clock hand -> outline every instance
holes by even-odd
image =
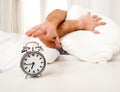
[[[33,61],[31,68],[32,70],[35,63]]]
[[[32,63],[26,63],[28,64],[24,63],[24,65],[32,65]]]

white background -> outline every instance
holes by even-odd
[[[111,18],[115,21],[120,25],[120,10],[119,12],[120,6],[120,0],[18,0],[19,2],[18,1],[19,8],[17,12],[18,12],[18,27],[20,32],[23,33],[35,25],[39,24],[39,23],[43,22],[47,14],[53,10],[54,9],[58,8],[63,9],[67,9],[72,4],[76,3],[80,5],[81,6],[89,8],[102,14]],[[0,30],[3,30],[4,27],[3,26],[5,25],[3,21],[5,20],[3,20],[4,18],[4,13],[3,15],[4,10],[4,6],[2,5],[4,5],[3,1],[5,0],[0,0]]]

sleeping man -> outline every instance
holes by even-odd
[[[67,13],[68,12],[63,10],[57,9],[53,11],[49,14],[48,15],[44,23],[42,24],[40,24],[32,28],[26,32],[26,35],[30,37],[39,38],[47,47],[54,48],[56,46],[60,48],[61,48],[61,45],[59,39],[60,37],[64,36],[64,35],[74,31],[81,30],[81,29],[84,30],[88,30],[96,34],[97,34],[101,33],[94,29],[98,26],[104,25],[107,23],[103,22],[100,22],[101,18],[96,15],[91,15],[91,13],[89,12],[83,16],[75,20],[66,20]]]

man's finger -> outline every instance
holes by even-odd
[[[93,30],[92,32],[96,34],[100,34],[100,32],[99,31]]]
[[[98,22],[96,25],[96,26],[105,25],[107,23],[105,22]]]
[[[44,33],[40,28],[39,30],[38,30],[34,33],[31,35],[34,37],[38,37]]]
[[[92,15],[92,19],[93,18],[99,17],[96,15]]]
[[[38,25],[29,30],[25,33],[27,36],[32,36],[32,34],[36,32],[40,27],[40,25]]]
[[[91,14],[91,12],[88,12],[87,15],[90,16]]]
[[[94,18],[95,21],[98,21],[102,19],[99,17]]]
[[[60,41],[59,42],[59,37],[56,37],[54,41],[57,47],[61,48],[62,47]]]

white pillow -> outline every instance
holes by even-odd
[[[112,56],[118,52],[119,52],[120,48],[120,40],[119,42],[120,36],[120,29],[118,25],[113,21],[109,18],[101,15],[91,10],[80,7],[76,5],[75,4],[68,12],[67,19],[77,19],[81,16],[85,14],[89,11],[93,14],[100,16],[103,20],[101,21],[105,21],[107,24],[104,26],[100,26],[95,29],[101,33],[99,34],[95,34],[89,31],[85,31],[81,30],[74,32],[68,34],[61,38],[61,42],[63,47],[67,52],[76,57],[80,59],[81,60],[91,62],[106,62],[112,58]]]
[[[21,51],[23,47],[27,42],[32,41],[38,41],[40,44],[41,46],[41,43],[44,50],[43,52],[42,52],[46,59],[47,64],[48,63],[52,63],[53,62],[59,57],[60,53],[55,49],[51,49],[44,46],[40,41],[36,39],[30,38],[24,35],[21,35],[13,33],[9,33],[1,31],[0,32],[0,54],[1,52],[0,57],[1,57],[0,60],[0,70],[1,72],[6,71],[20,64],[20,61],[22,57],[23,53],[21,53]]]
[[[35,38],[32,38],[28,41],[34,41],[39,43],[39,45],[41,45],[44,50],[40,52],[45,56],[45,58],[47,63],[52,63],[59,57],[60,53],[58,50],[51,48],[46,47],[40,40]]]

